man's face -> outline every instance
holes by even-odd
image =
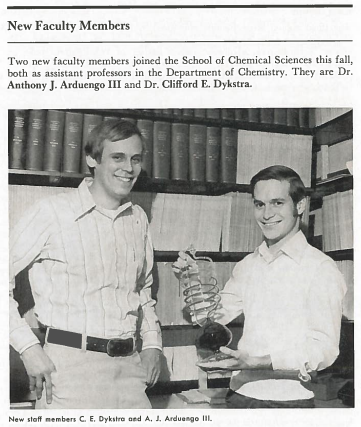
[[[104,143],[104,147],[100,163],[98,163],[91,159],[92,165],[95,169],[94,174],[94,184],[104,193],[104,197],[111,201],[119,202],[129,194],[141,171],[142,151],[142,143],[139,135],[134,135],[127,139],[113,142],[106,140]]]
[[[296,234],[299,228],[299,215],[304,211],[304,205],[300,202],[296,207],[289,193],[290,186],[289,182],[271,179],[257,182],[254,189],[254,208],[255,218],[262,231],[269,246],[273,245]]]

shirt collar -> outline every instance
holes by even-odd
[[[84,215],[90,212],[96,208],[96,204],[91,193],[90,192],[89,188],[93,181],[93,178],[89,177],[84,179],[81,183],[78,188],[78,192],[79,198],[80,203],[76,206],[74,211],[75,215],[74,219],[75,221]],[[132,207],[132,203],[129,201],[127,201],[121,205],[117,211],[117,216],[122,212],[128,208]]]
[[[276,254],[271,253],[265,241],[262,242],[262,243],[257,249],[260,255],[264,258],[267,263],[269,263],[276,259],[281,253],[283,253],[291,258],[300,265],[305,250],[308,244],[306,239],[302,231],[298,231],[292,238],[286,241]]]

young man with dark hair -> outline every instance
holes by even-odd
[[[298,174],[290,168],[276,165],[265,169],[256,174],[251,181],[255,218],[264,236],[264,242],[251,254],[238,263],[234,269],[231,277],[221,292],[221,301],[215,320],[220,323],[227,324],[238,316],[243,313],[245,318],[243,333],[236,351],[224,347],[220,350],[229,356],[229,359],[200,363],[204,369],[222,368],[241,372],[233,376],[230,389],[237,390],[246,383],[261,379],[300,379],[307,382],[310,372],[325,369],[333,363],[338,355],[342,309],[342,300],[346,290],[344,280],[334,261],[323,253],[308,244],[300,228],[301,217],[306,208],[306,190]],[[256,398],[252,399],[237,393],[230,397],[231,404],[237,407],[273,407],[278,405]],[[313,406],[310,400],[291,402],[291,406]]]
[[[33,206],[10,234],[10,344],[20,353],[29,377],[31,390],[35,390],[38,398],[37,409],[78,408],[149,408],[150,404],[145,392],[146,387],[154,385],[158,378],[160,370],[161,337],[159,323],[154,310],[155,303],[151,296],[153,252],[146,215],[140,207],[129,202],[127,198],[141,171],[143,144],[138,128],[128,121],[117,120],[103,122],[93,130],[86,148],[88,166],[92,170],[93,178],[85,179],[78,189],[43,200]],[[13,296],[14,276],[29,265],[30,282],[35,303],[34,311],[40,324],[46,327],[46,341],[43,349],[24,319],[20,318]],[[138,332],[142,339],[142,352],[137,354],[135,339]]]

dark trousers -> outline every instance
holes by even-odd
[[[314,399],[301,400],[285,401],[280,401],[260,400],[252,398],[236,393],[232,390],[229,390],[226,397],[227,408],[253,409],[266,408],[314,408],[315,406]]]
[[[248,408],[252,409],[263,408],[314,408],[315,404],[314,399],[309,399],[285,401],[262,400],[251,398],[235,392],[234,390],[238,390],[244,384],[255,381],[273,379],[289,379],[299,381],[298,376],[298,372],[294,371],[284,371],[262,370],[244,370],[232,378],[230,387],[231,387],[226,397],[227,408]]]

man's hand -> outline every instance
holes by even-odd
[[[52,401],[52,386],[51,375],[56,369],[53,363],[44,351],[39,343],[28,348],[20,355],[29,377],[30,387],[30,391],[36,390],[37,399],[41,399],[43,388],[43,382],[45,382],[46,400],[49,405]]]
[[[152,349],[147,349],[143,350],[140,354],[142,365],[147,373],[146,383],[148,387],[153,387],[158,380],[160,373],[160,359],[161,351],[158,349],[154,349],[150,348]]]
[[[185,252],[181,250],[178,254],[178,259],[172,264],[172,268],[173,272],[178,279],[180,279],[185,275],[192,275],[197,274],[199,273],[199,269],[195,260],[189,255]]]
[[[219,347],[222,354],[218,360],[216,356],[213,356],[207,360],[198,362],[197,365],[205,370],[220,370],[220,369],[233,371],[237,370],[248,369],[268,369],[272,367],[271,360],[270,356],[256,357],[251,357],[248,353],[243,350],[233,350],[227,347]]]

